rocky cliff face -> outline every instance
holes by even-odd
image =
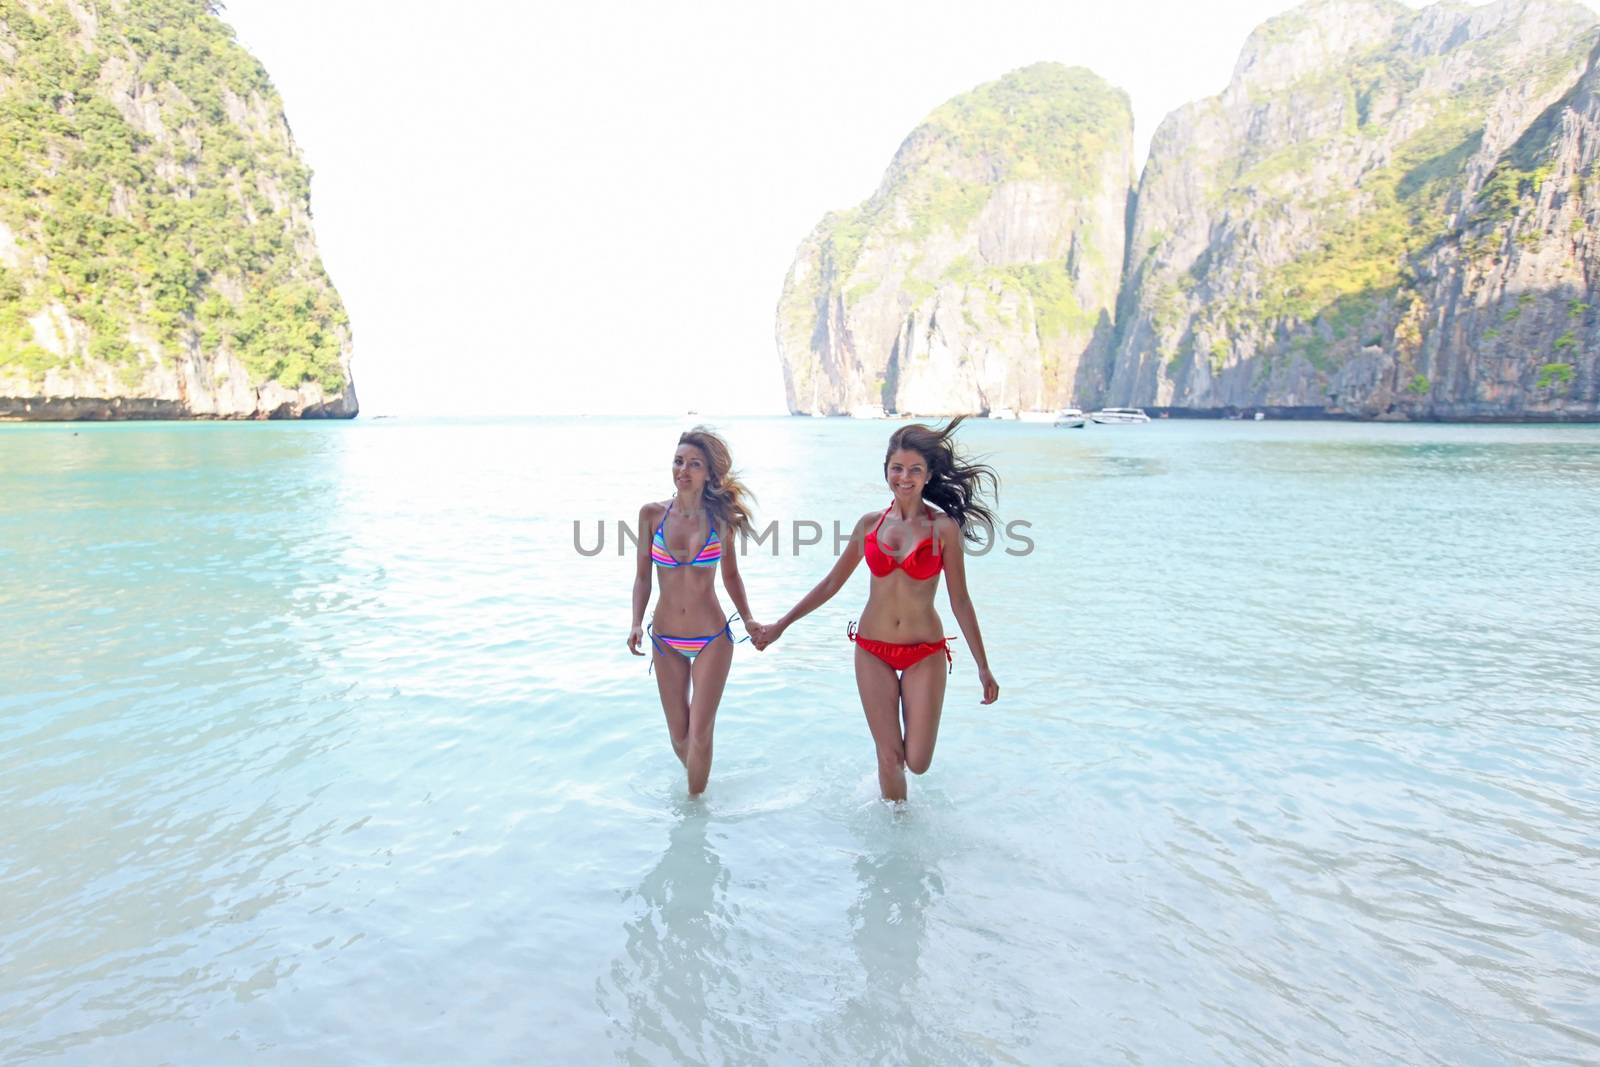
[[[1376,417],[1570,417],[1596,414],[1596,247],[1594,15],[1580,6],[1536,0],[1508,0],[1473,9],[1443,3],[1417,12],[1386,0],[1319,0],[1268,22],[1251,36],[1222,95],[1182,108],[1160,125],[1139,187],[1114,351],[1085,377],[1089,399],[1185,408],[1272,407]]]
[[[1600,413],[1600,169],[1600,51],[1595,49],[1582,79],[1562,98],[1544,110],[1475,186],[1459,231],[1419,260],[1415,310],[1396,338],[1397,370],[1389,397],[1403,412],[1437,416],[1482,416],[1593,417]]]
[[[278,97],[261,67],[242,49],[205,0],[0,0],[0,418],[219,417],[350,417],[358,410],[349,371],[351,340],[345,311],[317,256],[309,211],[309,173],[297,154]]]
[[[876,196],[855,211],[827,217],[801,248],[779,303],[779,342],[791,410],[839,412],[860,404],[925,413],[1115,403],[1215,412],[1239,407],[1377,418],[1600,418],[1600,72],[1600,29],[1589,9],[1553,0],[1506,0],[1474,8],[1445,3],[1417,11],[1390,0],[1315,0],[1261,26],[1247,40],[1225,92],[1172,113],[1158,128],[1122,241],[1122,177],[1127,173],[1126,100],[1085,71],[1036,66],[949,103],[905,141]],[[1124,259],[1115,299],[1107,264]]]
[[[827,215],[802,245],[784,284],[778,311],[777,338],[791,412],[841,413],[863,405],[907,414],[1057,406],[1074,395],[1083,366],[1101,367],[1112,344],[1112,313],[1122,264],[1131,163],[1132,113],[1126,96],[1086,70],[1040,63],[978,88],[940,107],[902,143],[875,195],[855,210]]]

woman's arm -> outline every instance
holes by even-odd
[[[804,617],[824,604],[843,588],[852,573],[863,557],[864,536],[868,523],[876,518],[876,513],[862,516],[858,522],[847,545],[826,576],[777,622],[766,627],[764,644],[775,640],[794,622]]]
[[[646,654],[641,649],[643,635],[642,622],[652,589],[652,566],[650,548],[653,534],[646,534],[653,528],[652,513],[655,505],[647,503],[640,510],[636,541],[636,572],[632,595],[632,622],[627,644],[631,653],[642,656]]]
[[[999,688],[990,671],[975,610],[966,584],[965,565],[961,531],[955,522],[947,517],[942,517],[937,521],[941,529],[941,550],[944,555],[944,569],[950,606],[976,663],[983,688],[983,704],[993,703],[998,697]]]
[[[721,557],[721,573],[724,586],[740,616],[747,633],[759,633],[760,627],[753,618],[748,602],[746,589],[739,571],[737,560],[739,539],[736,531],[724,542]]]

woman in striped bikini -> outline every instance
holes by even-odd
[[[626,644],[635,655],[641,655],[645,631],[642,624],[652,585],[652,572],[659,571],[661,591],[648,633],[653,647],[653,668],[674,751],[687,770],[689,795],[698,795],[706,789],[712,758],[712,736],[715,718],[731,663],[734,640],[729,618],[724,615],[715,593],[714,572],[720,567],[725,587],[747,629],[754,628],[743,583],[738,571],[736,547],[723,543],[750,526],[749,493],[732,471],[729,449],[721,437],[701,426],[681,434],[671,467],[676,493],[670,500],[645,504],[640,511],[637,567],[632,604],[632,628]]]
[[[991,467],[967,462],[955,451],[953,436],[961,417],[940,429],[914,423],[900,428],[890,438],[883,471],[894,498],[887,509],[862,515],[847,546],[826,577],[777,622],[764,627],[751,624],[756,646],[763,649],[795,622],[833,598],[864,558],[872,574],[869,598],[858,623],[846,632],[855,645],[854,664],[859,693],[876,749],[879,786],[885,800],[902,801],[906,796],[905,768],[920,775],[932,764],[947,678],[938,669],[940,657],[953,669],[953,659],[934,602],[940,571],[946,575],[950,606],[978,668],[983,704],[993,704],[1000,691],[988,665],[975,611],[966,585],[962,540],[979,540],[971,519],[994,529],[995,516],[980,498],[984,480],[994,492],[998,481]]]

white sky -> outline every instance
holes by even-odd
[[[275,80],[301,151],[313,170],[312,203],[319,248],[352,318],[356,350],[354,373],[363,413],[779,413],[785,409],[773,334],[776,301],[796,247],[825,211],[853,206],[869,196],[904,135],[945,99],[1041,59],[1088,66],[1133,98],[1138,164],[1160,119],[1182,103],[1221,91],[1248,31],[1289,4],[1280,0],[1074,2],[1033,0],[760,3],[508,3],[473,0],[451,7],[409,0],[229,0],[222,14]]]

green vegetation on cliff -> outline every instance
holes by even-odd
[[[1006,180],[1041,179],[1063,184],[1071,197],[1089,197],[1104,179],[1103,165],[1107,151],[1125,139],[1133,121],[1129,97],[1087,69],[1042,62],[1014,72],[953,99],[934,111],[904,142],[879,193],[858,208],[828,215],[819,233],[839,278],[853,270],[867,236],[917,240],[940,230],[958,231],[980,214],[995,186]],[[908,222],[895,222],[888,215],[896,206],[904,210]]]
[[[1553,362],[1542,364],[1536,384],[1539,389],[1562,387],[1570,384],[1574,377],[1573,364]]]
[[[900,144],[873,195],[856,208],[826,215],[800,248],[779,300],[776,330],[789,401],[793,410],[846,410],[864,401],[893,410],[971,410],[988,406],[1037,406],[1069,400],[1085,353],[1108,344],[1126,233],[1134,132],[1128,96],[1087,69],[1040,62],[979,86],[933,110]]]
[[[1324,312],[1338,316],[1341,302],[1393,296],[1402,284],[1405,258],[1431,244],[1449,228],[1449,200],[1459,187],[1461,174],[1482,140],[1482,114],[1462,107],[1450,107],[1400,145],[1388,163],[1362,179],[1355,209],[1329,223],[1318,247],[1285,265],[1264,286],[1264,310],[1270,317],[1292,317],[1306,322]]]
[[[1106,149],[1120,141],[1132,120],[1129,97],[1086,68],[1043,63],[1024,68],[949,101],[930,116],[918,133],[949,143],[963,156],[982,159],[996,169],[996,180],[1046,177],[1066,182],[1073,195],[1090,194],[1104,177],[1099,165]]]
[[[279,100],[261,66],[239,45],[207,0],[80,0],[76,3],[0,1],[0,220],[15,234],[24,262],[0,278],[0,364],[22,368],[34,380],[62,360],[40,345],[28,321],[54,302],[89,330],[91,357],[120,367],[126,380],[137,382],[145,356],[130,334],[137,332],[169,352],[193,345],[211,353],[226,343],[258,383],[274,379],[290,387],[312,380],[331,394],[345,387],[339,356],[348,318],[318,259],[307,257],[309,172],[293,153]]]
[[[1096,313],[1084,308],[1077,298],[1072,279],[1063,263],[1055,261],[992,267],[975,266],[969,258],[963,256],[945,271],[941,280],[986,292],[991,313],[998,317],[1000,313],[1000,297],[1003,292],[1010,291],[1026,295],[1033,310],[1036,332],[1041,340],[1049,341],[1071,336],[1084,337],[1092,333],[1097,321]],[[935,286],[911,278],[901,287],[916,294],[919,289],[931,294]]]
[[[1257,118],[1291,114],[1305,117],[1303,140],[1246,142],[1233,158],[1222,158],[1210,174],[1208,205],[1261,232],[1293,228],[1316,235],[1298,253],[1267,269],[1253,267],[1254,283],[1244,292],[1227,278],[1212,281],[1209,319],[1288,324],[1288,333],[1274,343],[1326,373],[1338,357],[1380,343],[1389,329],[1401,350],[1421,341],[1414,328],[1399,320],[1410,306],[1415,262],[1438,243],[1459,236],[1466,225],[1511,219],[1549,176],[1549,163],[1529,146],[1545,146],[1562,110],[1554,105],[1496,165],[1470,204],[1471,172],[1483,148],[1486,121],[1507,92],[1551,90],[1580,69],[1596,38],[1592,29],[1543,54],[1513,60],[1510,53],[1516,20],[1438,53],[1409,43],[1416,18],[1396,4],[1374,3],[1372,13],[1397,19],[1380,41],[1269,89],[1250,89],[1249,100]],[[1254,49],[1315,47],[1314,3],[1269,22],[1252,36]],[[1307,177],[1334,160],[1345,164],[1352,176],[1349,184],[1319,189]],[[1187,311],[1163,315],[1159,288],[1145,299],[1153,322],[1180,322]],[[1483,231],[1466,246],[1472,254],[1491,255],[1504,241]],[[1446,94],[1431,86],[1452,63],[1468,75]],[[1196,264],[1186,281],[1201,284],[1213,264],[1210,255]],[[1410,132],[1384,149],[1398,114]],[[1541,234],[1518,234],[1525,245]]]

